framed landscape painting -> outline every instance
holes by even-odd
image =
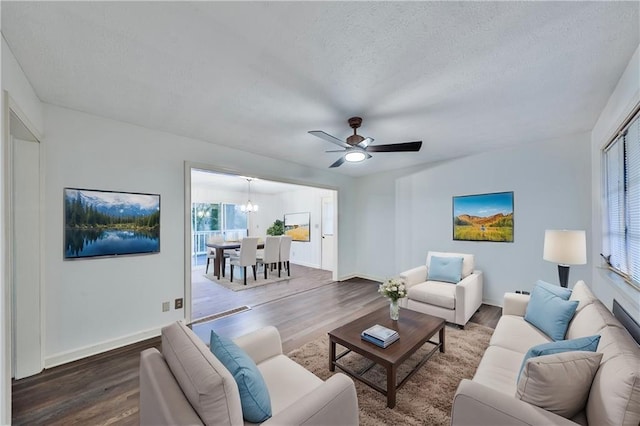
[[[160,249],[160,195],[70,188],[64,188],[64,260],[72,259],[107,256],[158,253]]]
[[[514,201],[513,192],[495,193],[460,196],[453,197],[453,240],[468,241],[514,242]]]
[[[304,213],[292,213],[284,215],[284,228],[285,234],[291,236],[293,241],[310,242],[310,215],[309,211]]]

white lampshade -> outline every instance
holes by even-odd
[[[587,263],[586,252],[586,232],[582,230],[546,230],[545,233],[543,259],[552,262],[565,265],[579,265]]]

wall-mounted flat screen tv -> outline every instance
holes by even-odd
[[[159,253],[160,249],[160,194],[151,194],[69,188],[64,188],[64,259],[71,259],[126,255]]]

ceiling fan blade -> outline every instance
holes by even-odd
[[[341,157],[331,165],[330,164],[329,168],[333,168],[338,167],[343,164],[346,161],[343,155],[342,157]]]
[[[367,137],[359,143],[356,145],[359,147],[365,149],[375,140],[373,138]]]
[[[329,153],[334,153],[341,152],[343,153],[347,151],[345,150],[328,150],[324,152]]]
[[[330,135],[323,131],[319,130],[315,130],[313,131],[309,131],[308,133],[320,138],[324,140],[335,144],[340,146],[344,148],[349,148],[350,146],[345,142],[331,135]]]
[[[422,145],[422,141],[416,141],[414,142],[410,142],[394,144],[378,145],[369,146],[365,149],[369,152],[398,152],[419,151]]]

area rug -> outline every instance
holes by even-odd
[[[226,276],[219,279],[216,277],[214,273],[204,274],[204,277],[233,291],[241,291],[269,284],[275,283],[292,279],[295,276],[288,276],[286,271],[281,271],[281,277],[278,277],[277,270],[270,272],[267,279],[264,278],[264,272],[258,271],[256,275],[256,280],[253,279],[253,274],[250,268],[247,268],[247,286],[244,285],[244,280],[241,270],[237,276],[234,272],[234,281],[230,282],[230,275],[229,271],[226,272]]]
[[[438,352],[412,377],[403,386],[397,393],[396,406],[392,409],[386,407],[386,397],[360,381],[354,380],[356,387],[360,412],[360,424],[365,426],[374,425],[449,425],[453,397],[460,381],[465,378],[471,379],[489,342],[494,329],[473,323],[467,323],[464,330],[447,326],[445,333],[446,341],[445,353]],[[292,351],[287,355],[292,359],[324,380],[335,374],[328,370],[328,336],[323,336]],[[433,346],[428,343],[401,366],[398,375],[398,383],[421,358],[423,354]],[[367,366],[370,362],[357,354],[351,353],[340,360],[356,370]],[[386,370],[377,365],[366,373],[366,377],[381,385],[386,387]],[[344,348],[338,346],[336,351],[340,353]]]

